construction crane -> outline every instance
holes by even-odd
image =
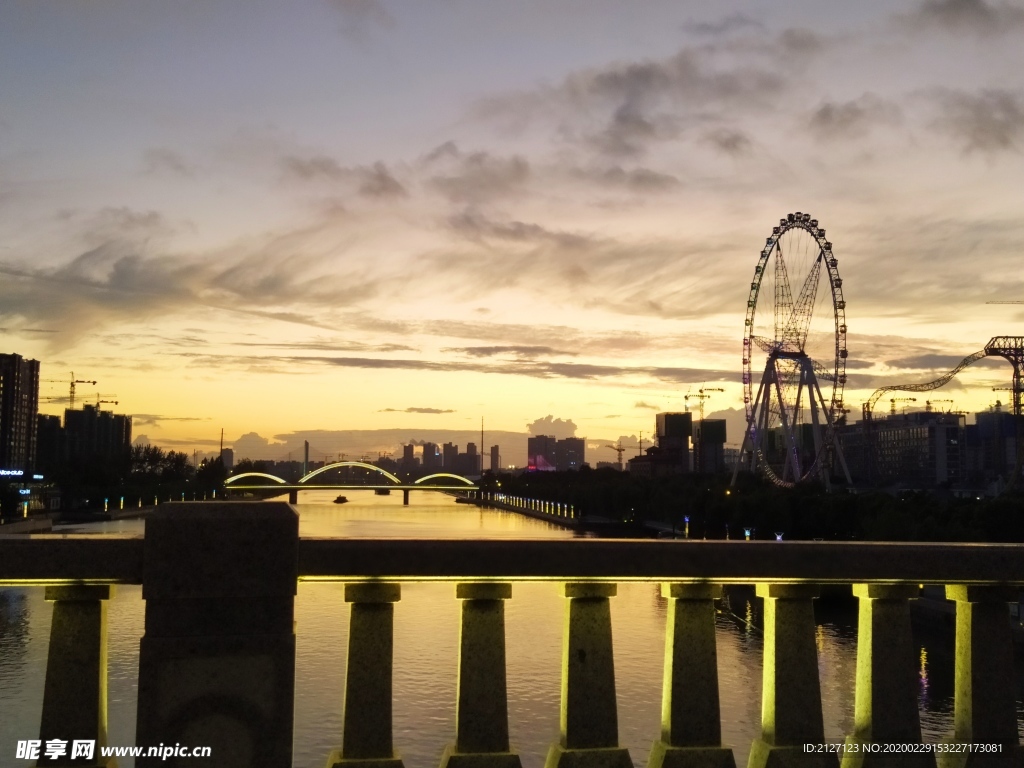
[[[623,446],[620,439],[618,443],[614,445],[607,445],[603,447],[616,451],[618,458],[617,462],[620,472],[623,468],[623,454],[628,448]]]
[[[897,413],[896,408],[896,402],[916,402],[916,397],[900,397],[898,398],[890,398],[890,415],[894,417]]]
[[[75,378],[75,374],[71,372],[69,392],[69,409],[73,411],[75,401],[76,389],[76,385],[81,384],[87,384],[95,386],[97,382],[93,380],[80,380]],[[67,380],[42,380],[46,383],[68,383]]]
[[[934,403],[950,403],[950,411],[954,401],[951,399],[937,399],[933,400],[926,400],[926,412],[933,412],[932,405]]]
[[[101,394],[97,393],[96,398],[96,406],[98,411],[101,404],[109,404],[118,405],[118,400],[104,399],[105,398],[115,398],[118,396],[115,394]]]

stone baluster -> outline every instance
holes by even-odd
[[[368,582],[345,584],[345,601],[352,603],[345,686],[342,748],[331,753],[326,768],[338,766],[360,766],[364,768],[403,768],[402,760],[393,748],[392,727],[393,635],[394,603],[400,600],[400,585],[396,583]]]
[[[545,766],[549,768],[632,768],[632,763],[627,749],[619,747],[611,623],[609,598],[616,594],[616,585],[611,583],[565,583],[565,595],[568,599],[563,637],[560,742],[550,747]]]
[[[813,600],[818,594],[818,586],[801,584],[772,584],[762,583],[757,585],[757,595],[764,599],[764,644],[761,737],[753,742],[747,768],[765,768],[781,764],[798,763],[806,768],[837,768],[838,760],[835,754],[804,753],[802,745],[824,743],[824,734],[813,608]]]
[[[714,601],[722,595],[721,585],[705,584],[666,583],[662,585],[662,596],[668,599],[668,613],[666,622],[661,737],[652,747],[648,768],[735,768],[733,750],[722,747]]]
[[[947,585],[946,598],[956,601],[956,621],[954,730],[948,742],[999,745],[1000,752],[974,753],[939,753],[938,759],[939,768],[960,768],[977,765],[1024,765],[1024,752],[1020,747],[1017,728],[1013,645],[1010,626],[1008,602],[1018,598],[1019,588],[991,586]]]
[[[295,665],[294,598],[297,585],[298,515],[285,503],[188,502],[158,508],[146,521],[144,552],[145,633],[140,648],[136,743],[142,745],[188,743],[210,747],[219,768],[291,768],[292,759]],[[139,757],[137,768],[165,768],[170,764],[160,757]]]
[[[508,730],[504,612],[504,600],[511,598],[511,583],[482,582],[457,584],[456,596],[463,601],[462,608],[455,743],[446,749],[441,761],[441,768],[521,768],[520,758],[510,750]]]
[[[916,584],[854,584],[853,591],[859,600],[854,732],[845,740],[848,748],[843,754],[842,768],[891,765],[894,759],[892,755],[866,750],[867,744],[923,743],[917,697],[919,688],[911,630],[909,600],[917,597],[919,589]],[[909,768],[935,768],[934,753],[902,753],[898,758],[900,765]]]
[[[67,742],[66,754],[54,760],[45,757],[39,764],[59,766],[105,766],[112,763],[114,759],[99,757],[99,747],[107,745],[107,600],[113,596],[113,587],[105,585],[46,586],[45,599],[54,603],[40,729],[40,741],[59,739]],[[75,740],[95,741],[95,748],[92,760],[72,759],[73,744]]]

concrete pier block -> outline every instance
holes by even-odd
[[[141,641],[136,744],[187,744],[209,746],[219,768],[287,768],[291,766],[295,664],[294,599],[297,583],[298,516],[288,505],[278,502],[193,502],[160,506],[146,521],[144,564],[145,634]],[[190,761],[141,756],[135,764],[140,768],[180,766]]]
[[[42,758],[38,765],[103,767],[116,765],[114,758],[100,758],[99,747],[107,745],[107,600],[113,596],[113,587],[105,585],[46,586],[44,599],[54,602],[40,728],[40,741],[46,742],[52,739],[64,740],[68,743],[67,755],[56,759]],[[76,740],[91,740],[96,742],[93,760],[71,759],[71,743]]]
[[[946,598],[956,601],[956,619],[954,731],[947,742],[999,745],[1000,752],[970,753],[941,753],[938,757],[939,768],[965,768],[969,766],[1024,766],[1024,754],[1019,743],[1016,721],[1016,701],[1013,646],[1009,620],[1008,602],[1018,600],[1019,589],[997,586],[947,585]]]
[[[327,762],[327,768],[342,766],[348,768],[403,768],[402,760],[393,748],[392,729],[393,687],[393,629],[394,603],[400,601],[400,585],[396,583],[368,582],[345,584],[345,600],[352,603],[345,688],[342,748],[331,753]]]
[[[813,608],[813,599],[818,593],[818,586],[799,584],[757,584],[757,594],[764,599],[764,646],[761,737],[753,742],[747,768],[787,768],[794,765],[803,768],[837,768],[838,760],[835,754],[804,753],[803,744],[824,742],[824,734]]]
[[[732,750],[721,745],[721,730],[714,600],[722,595],[721,585],[667,583],[662,585],[662,596],[669,599],[666,625],[662,709],[661,739],[654,742],[647,768],[736,768]]]
[[[455,596],[463,601],[462,607],[455,743],[446,749],[441,761],[441,768],[521,768],[519,756],[511,751],[508,734],[504,615],[504,600],[511,598],[511,584],[496,582],[458,583]]]
[[[934,768],[936,763],[934,753],[908,753],[895,756],[864,749],[868,744],[921,744],[922,738],[917,697],[919,688],[910,619],[909,600],[917,597],[919,589],[916,584],[854,584],[852,593],[859,598],[859,609],[854,732],[845,740],[849,750],[843,752],[842,768],[855,768],[897,765],[908,768]]]
[[[562,658],[561,731],[560,743],[551,746],[546,761],[546,768],[631,768],[632,764],[627,749],[619,747],[611,623],[609,598],[616,594],[616,585],[611,583],[582,582],[565,584],[565,596],[569,599],[566,608]]]

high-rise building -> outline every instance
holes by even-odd
[[[726,430],[726,421],[721,419],[706,419],[699,423],[695,440],[694,471],[698,473],[716,473],[721,471],[725,468],[724,445],[727,439]]]
[[[224,448],[221,452],[221,456],[223,467],[229,471],[233,469],[234,465],[234,452],[232,448]]]
[[[406,445],[403,445],[403,449],[402,468],[407,471],[411,471],[415,466],[414,445],[410,444]]]
[[[568,437],[557,441],[555,450],[556,460],[556,466],[559,471],[579,470],[583,465],[585,460],[585,438]]]
[[[423,469],[438,469],[442,467],[442,457],[437,445],[426,441],[423,445],[422,462]]]
[[[465,470],[466,474],[475,475],[481,474],[481,461],[482,457],[477,454],[477,447],[474,442],[467,443],[465,466]]]
[[[450,472],[456,472],[458,468],[458,459],[459,453],[458,446],[450,442],[443,445],[443,466]]]
[[[533,436],[528,438],[528,469],[538,471],[553,471],[557,468],[556,447],[557,441],[554,436]]]
[[[668,412],[656,414],[656,444],[645,450],[645,455],[632,458],[628,461],[629,471],[637,476],[650,477],[684,474],[690,472],[690,439],[692,432],[692,416],[689,412],[677,413]]]
[[[0,354],[0,469],[25,472],[31,471],[35,467],[39,380],[39,361],[27,360],[16,354]]]
[[[495,445],[490,448],[490,471],[497,473],[500,469],[500,453],[499,446]]]
[[[132,417],[99,410],[98,406],[86,405],[80,410],[65,410],[64,434],[66,455],[70,458],[85,457],[100,457],[108,459],[126,459],[130,454],[131,447]]]

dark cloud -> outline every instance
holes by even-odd
[[[167,416],[155,414],[136,413],[131,415],[134,428],[145,426],[158,426],[162,422],[172,421],[177,422],[188,422],[209,421],[209,417],[181,417]]]
[[[714,22],[697,22],[689,21],[683,24],[683,30],[696,36],[715,37],[721,37],[742,30],[762,30],[766,29],[763,24],[739,12],[735,12]]]
[[[1024,29],[1024,8],[1006,3],[995,4],[982,0],[923,0],[913,12],[897,17],[897,23],[902,27],[915,31],[925,29],[937,29],[952,33],[971,33],[981,35],[996,35]]]
[[[717,59],[715,50],[706,48],[685,48],[669,58],[620,63],[573,73],[555,86],[487,99],[478,105],[476,115],[485,119],[513,120],[520,128],[535,119],[555,121],[560,138],[613,158],[641,157],[654,144],[679,139],[691,125],[706,125],[744,111],[755,112],[769,107],[794,79],[787,62],[813,54],[823,46],[819,37],[808,30],[789,30],[755,47],[757,51]]]
[[[522,376],[545,379],[599,380],[609,378],[638,377],[673,383],[702,383],[710,381],[739,381],[739,372],[729,371],[668,367],[610,365],[522,360],[494,363],[384,358],[309,356],[241,356],[175,353],[205,368],[240,368],[251,371],[297,373],[302,366],[322,366],[363,369],[447,372],[453,371]]]
[[[890,368],[903,369],[944,371],[953,370],[967,355],[952,355],[933,353],[927,353],[895,359],[886,360],[885,365]],[[998,358],[984,358],[974,363],[972,367],[1000,367],[1006,363]]]
[[[561,350],[548,346],[514,345],[507,345],[503,346],[478,346],[446,348],[442,351],[449,352],[458,352],[473,357],[479,358],[506,355],[530,359],[542,356],[575,356],[579,353]]]
[[[656,410],[660,410],[659,406],[642,401],[639,401],[634,404],[634,408]]]
[[[370,344],[359,342],[330,342],[320,341],[275,343],[262,341],[248,342],[237,342],[232,342],[233,346],[254,347],[302,351],[337,352],[363,352],[388,353],[402,351],[417,351],[412,347],[401,344]]]
[[[624,188],[637,193],[662,193],[680,187],[680,180],[672,175],[658,172],[647,168],[640,167],[625,169],[617,164],[603,169],[577,169],[573,172],[573,176],[578,179],[589,183],[596,183],[604,187],[619,188]]]
[[[376,162],[372,167],[357,169],[356,173],[360,178],[359,191],[363,196],[385,198],[406,197],[408,194],[404,186],[396,180],[382,162]]]
[[[785,56],[794,56],[805,57],[820,53],[825,47],[826,43],[821,35],[811,30],[804,28],[788,28],[779,35],[776,45],[779,53]]]
[[[330,0],[330,4],[340,13],[342,19],[340,31],[347,37],[354,40],[364,40],[373,28],[390,29],[396,25],[396,21],[381,0]]]
[[[575,436],[577,429],[577,425],[570,419],[555,418],[550,415],[538,419],[527,425],[528,432],[533,435],[544,435],[553,436],[560,439]]]
[[[943,89],[933,93],[932,97],[941,111],[935,121],[936,126],[957,140],[965,153],[994,153],[1019,150],[1021,141],[1024,137],[1024,96],[1021,92],[998,89],[983,90],[975,93]]]
[[[333,182],[346,182],[354,184],[359,194],[365,197],[376,198],[392,198],[409,196],[407,190],[392,174],[384,163],[379,161],[370,166],[345,167],[333,158],[321,154],[308,157],[286,156],[282,161],[287,176],[304,181],[326,180]]]
[[[531,178],[530,165],[526,159],[518,155],[503,157],[482,151],[463,153],[454,142],[447,142],[430,152],[424,160],[425,169],[430,176],[430,184],[453,202],[477,204],[492,199],[520,193]]]
[[[167,148],[149,148],[143,154],[144,172],[148,174],[154,174],[166,172],[186,177],[193,177],[195,168],[179,153]]]
[[[703,141],[723,153],[734,157],[746,154],[752,149],[752,141],[744,132],[732,129],[718,128],[708,132],[703,136]]]
[[[902,112],[898,105],[869,92],[856,99],[843,102],[825,101],[812,114],[809,120],[809,127],[814,135],[821,140],[846,140],[864,136],[872,129],[879,126],[891,126],[899,123],[902,118]]]
[[[455,410],[447,409],[442,409],[426,407],[408,407],[403,409],[387,408],[383,409],[379,412],[397,412],[404,413],[427,414],[442,414],[455,413]]]
[[[447,222],[450,228],[463,236],[473,240],[491,239],[531,245],[552,244],[568,249],[577,250],[593,244],[587,236],[564,232],[554,231],[537,224],[518,221],[496,221],[475,210],[467,210],[449,218]]]

